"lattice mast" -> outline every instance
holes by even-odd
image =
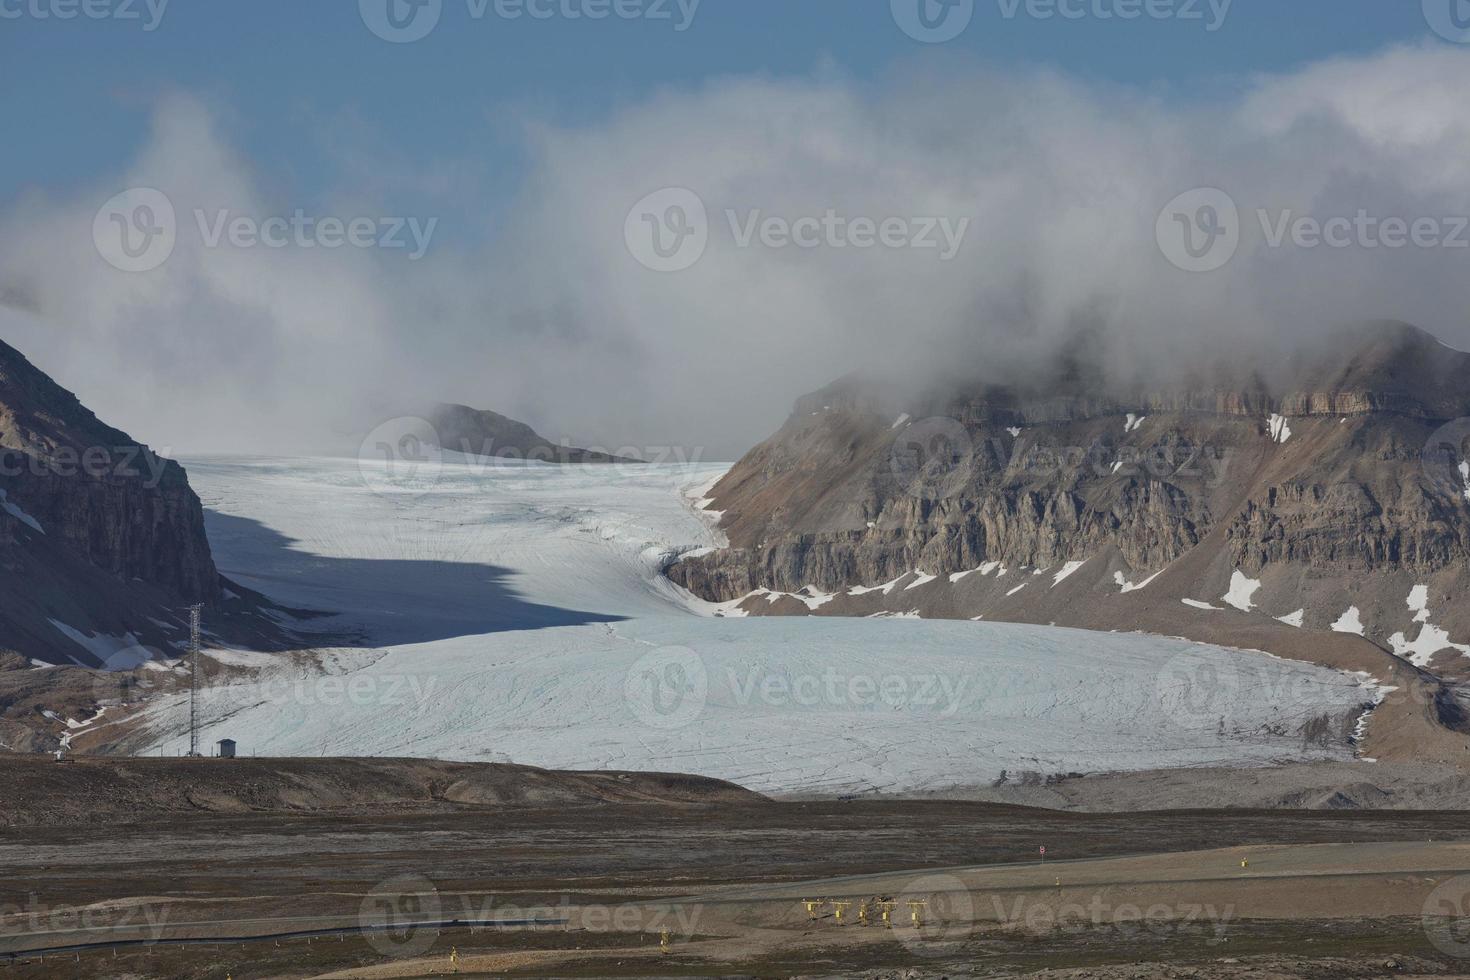
[[[202,605],[197,604],[190,607],[190,646],[191,678],[189,732],[189,757],[196,757],[200,755],[198,743],[197,704],[198,678],[198,670],[201,647],[201,625]]]

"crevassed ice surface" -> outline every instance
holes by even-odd
[[[305,629],[357,630],[367,646],[270,655],[218,651],[237,674],[202,695],[203,740],[234,738],[245,755],[367,755],[505,761],[555,768],[678,771],[721,777],[765,792],[915,791],[994,781],[1003,771],[1051,773],[1259,764],[1294,758],[1347,757],[1345,748],[1307,747],[1302,726],[1327,715],[1338,732],[1346,714],[1371,698],[1354,677],[1259,655],[1162,638],[978,622],[873,619],[725,617],[675,589],[657,573],[667,555],[721,543],[693,502],[725,466],[568,466],[455,461],[421,478],[385,480],[353,459],[204,459],[185,462],[205,506],[211,543],[223,574],[286,605],[333,612]],[[152,749],[172,754],[187,747],[187,701],[172,697],[147,709]]]

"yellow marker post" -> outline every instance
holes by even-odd
[[[869,904],[865,901],[858,906],[858,921],[860,926],[867,926],[869,923],[868,917],[869,911]]]
[[[894,907],[894,902],[881,902],[879,905],[881,922],[885,928],[891,928],[891,914]]]
[[[458,973],[458,960],[457,947],[451,947],[450,962],[452,968],[452,972]]]
[[[806,900],[804,903],[810,921],[816,921],[818,917],[818,910],[822,903],[818,901]]]
[[[911,918],[913,926],[917,929],[922,929],[923,923],[922,910],[927,906],[927,902],[920,900],[910,900],[907,903],[911,910]]]
[[[668,955],[671,950],[671,934],[669,930],[665,930],[661,931],[660,944],[662,955]]]
[[[845,912],[853,904],[850,902],[833,902],[835,920],[840,925],[844,924],[843,920]]]
[[[1241,865],[1242,868],[1248,868],[1249,864],[1248,860],[1242,860]]]

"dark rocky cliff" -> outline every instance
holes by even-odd
[[[220,600],[221,586],[205,534],[202,508],[181,467],[104,423],[14,349],[0,341],[0,569],[5,601],[0,607],[0,648],[56,663],[96,660],[50,624],[53,619],[83,633],[144,634],[160,610],[201,602],[212,606]]]

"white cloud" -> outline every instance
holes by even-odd
[[[422,399],[450,398],[506,412],[582,442],[704,445],[711,456],[733,456],[778,425],[793,397],[863,365],[895,373],[1005,365],[1070,342],[1081,326],[1103,331],[1106,341],[1086,353],[1120,374],[1241,351],[1266,340],[1372,314],[1414,321],[1461,348],[1470,344],[1462,312],[1470,301],[1464,250],[1267,250],[1255,225],[1257,207],[1329,217],[1365,208],[1387,217],[1470,215],[1470,52],[1443,46],[1395,49],[1256,80],[1230,101],[1184,103],[1040,72],[1008,74],[977,68],[894,76],[881,90],[824,72],[808,79],[729,78],[645,100],[593,125],[527,127],[530,174],[496,240],[482,250],[444,245],[417,263],[376,251],[205,250],[183,233],[173,258],[151,275],[125,275],[103,264],[89,236],[97,205],[127,185],[163,188],[187,223],[194,207],[273,214],[296,205],[238,149],[216,114],[190,97],[162,101],[146,149],[101,185],[65,200],[30,199],[0,219],[0,284],[33,300],[46,314],[46,327],[7,326],[5,335],[107,418],[158,445],[278,451],[339,441]],[[971,228],[953,262],[925,250],[737,248],[724,222],[726,208],[742,215],[971,218]],[[1187,275],[1166,262],[1153,239],[1158,209],[1185,189],[1218,186],[1235,198],[1246,226],[1240,251],[1219,273]],[[705,201],[713,224],[707,253],[691,270],[667,275],[643,269],[624,246],[624,223],[632,203],[663,186],[690,187]],[[393,215],[392,201],[362,197],[345,177],[339,200]],[[482,223],[480,215],[443,213],[440,226]],[[379,177],[384,194],[403,182]]]

